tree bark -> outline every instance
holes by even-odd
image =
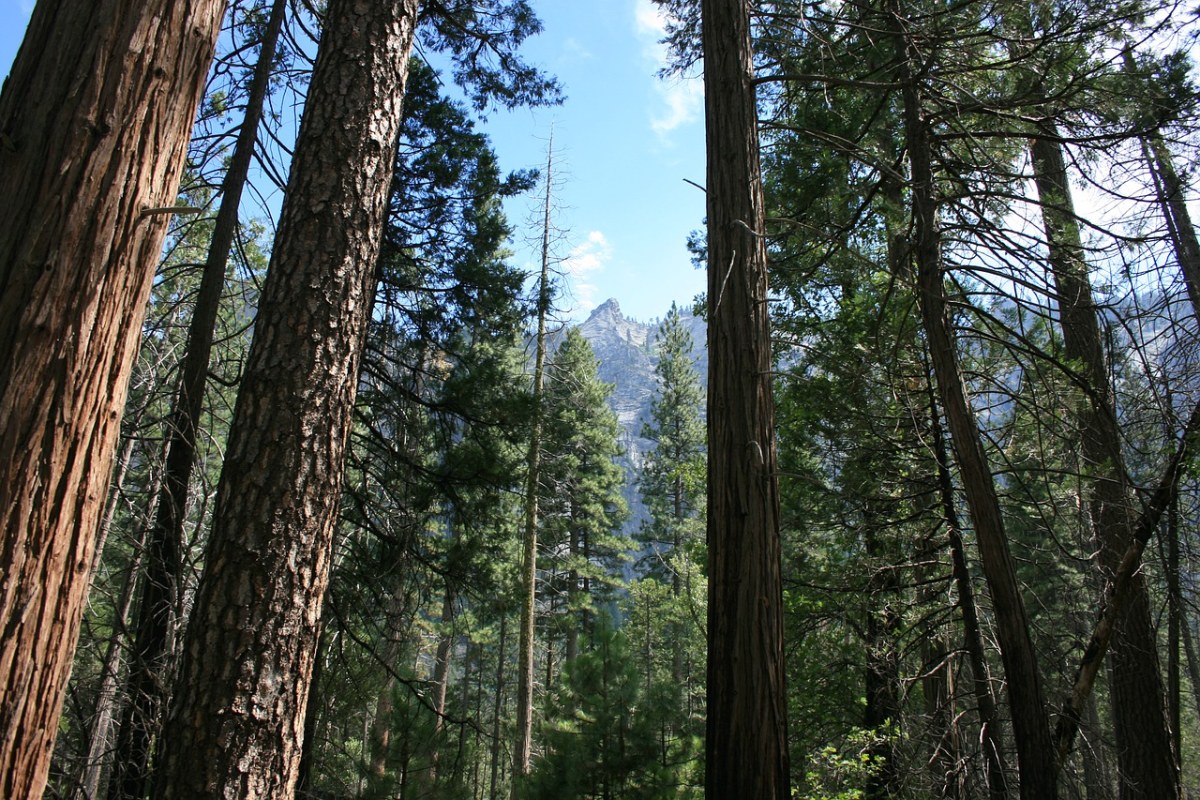
[[[260,44],[260,51],[246,103],[245,114],[222,186],[222,195],[190,323],[179,388],[166,427],[168,438],[164,477],[153,528],[149,535],[146,566],[126,682],[127,703],[117,737],[114,774],[109,787],[109,800],[141,800],[146,791],[150,753],[161,724],[173,659],[169,644],[178,606],[186,510],[214,334],[228,260],[238,222],[238,209],[255,149],[257,134],[287,3],[283,0],[274,0]]]
[[[904,132],[910,165],[913,221],[913,256],[917,269],[917,295],[937,386],[951,434],[951,442],[979,547],[981,563],[991,593],[1018,754],[1021,797],[1030,800],[1052,800],[1056,795],[1055,760],[1047,712],[1027,617],[1006,535],[993,476],[968,399],[949,322],[943,280],[930,132],[923,112],[915,65],[920,57],[905,33],[906,19],[899,0],[890,0],[891,32],[896,42],[904,110]]]
[[[294,793],[310,679],[328,573],[361,352],[374,295],[375,271],[401,118],[401,108],[418,9],[417,0],[377,3],[364,0],[332,0],[329,4],[252,343],[234,415],[203,576],[188,631],[177,688],[162,740],[155,783],[156,798],[287,798]]]
[[[533,417],[527,461],[524,549],[521,577],[521,611],[518,648],[517,737],[512,755],[513,770],[511,792],[514,800],[519,796],[522,779],[529,774],[532,748],[535,626],[537,572],[538,508],[543,418],[543,388],[546,352],[546,318],[550,311],[551,291],[549,279],[551,228],[553,160],[553,139],[547,149],[541,269],[538,287],[537,326],[532,394],[533,398]]]
[[[489,790],[488,794],[489,798],[497,798],[498,785],[501,762],[501,719],[504,707],[505,667],[505,652],[507,640],[507,628],[508,614],[503,611],[500,614],[500,627],[498,635],[497,662],[495,677],[495,692],[492,713]]]
[[[1112,582],[1134,532],[1136,521],[1095,305],[1058,132],[1054,123],[1044,120],[1031,144],[1034,179],[1039,193],[1050,268],[1054,279],[1065,354],[1078,368],[1077,378],[1085,396],[1078,406],[1081,469],[1089,485],[1090,518],[1099,552],[1099,565],[1106,583]],[[1109,650],[1110,682],[1122,798],[1176,798],[1180,790],[1164,706],[1164,692],[1149,599],[1140,572],[1129,576],[1128,591]]]
[[[766,249],[749,3],[745,0],[703,0],[702,13],[707,161],[709,387],[708,392],[708,679],[705,790],[709,798],[783,799],[790,796],[780,561],[781,552]]]
[[[0,284],[0,575],[0,796],[34,798],[42,795],[71,666],[129,378],[153,275],[170,215],[152,211],[173,204],[188,137],[224,9],[221,0],[123,2],[42,0],[35,8],[22,45],[0,96]]]

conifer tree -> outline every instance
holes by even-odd
[[[567,664],[578,654],[578,635],[590,629],[597,603],[611,598],[611,588],[621,582],[620,561],[626,548],[623,540],[615,536],[628,513],[621,492],[625,473],[614,460],[620,453],[618,418],[606,404],[613,387],[598,380],[598,362],[590,345],[577,328],[570,329],[547,365],[546,381],[542,487],[543,548],[565,552],[567,558],[549,562],[561,578],[560,585],[548,585],[544,591],[565,595],[567,614],[564,620]]]

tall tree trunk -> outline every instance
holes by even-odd
[[[174,203],[190,129],[213,52],[224,6],[221,0],[123,2],[43,0],[35,7],[22,45],[0,93],[0,195],[5,205],[0,224],[0,549],[0,747],[0,796],[38,798],[44,789],[78,633],[131,369],[151,284],[170,214],[158,211]]]
[[[387,773],[391,754],[391,738],[395,691],[398,685],[398,665],[408,643],[409,614],[407,588],[402,580],[398,580],[384,610],[386,617],[383,635],[382,652],[378,653],[378,658],[385,670],[384,682],[379,692],[369,730],[368,743],[369,764],[367,774],[367,796],[374,798],[386,797],[390,789]]]
[[[1112,583],[1137,523],[1121,445],[1121,440],[1100,331],[1058,132],[1053,122],[1043,121],[1031,143],[1034,178],[1040,198],[1050,267],[1058,300],[1060,324],[1066,357],[1079,367],[1077,377],[1085,396],[1078,406],[1081,469],[1089,484],[1090,519],[1099,551],[1099,564],[1106,583]],[[1164,710],[1164,693],[1149,599],[1140,572],[1130,576],[1129,590],[1109,649],[1110,687],[1122,798],[1167,798],[1179,795],[1178,771],[1172,753],[1170,733]]]
[[[748,0],[704,0],[701,5],[707,154],[708,281],[708,572],[709,576],[707,722],[705,773],[706,796],[785,800],[790,795],[780,559],[779,507],[764,214]]]
[[[516,800],[519,795],[521,780],[529,774],[532,748],[535,625],[537,573],[538,507],[543,418],[543,391],[546,351],[546,321],[551,304],[550,263],[553,158],[553,142],[552,138],[547,151],[541,261],[541,269],[538,286],[537,325],[533,382],[533,417],[527,461],[527,474],[523,562],[521,576],[522,599],[518,651],[518,674],[516,742],[513,751],[512,797]]]
[[[1102,661],[1107,652],[1119,619],[1131,594],[1133,580],[1139,571],[1145,546],[1161,522],[1162,517],[1172,500],[1182,467],[1189,461],[1196,445],[1195,439],[1200,433],[1200,403],[1193,410],[1162,477],[1138,519],[1131,539],[1111,580],[1107,582],[1099,616],[1077,668],[1075,681],[1056,727],[1057,746],[1061,761],[1070,751],[1080,722]]]
[[[896,758],[895,737],[899,730],[900,696],[899,656],[896,640],[900,619],[895,609],[899,584],[895,565],[899,560],[895,546],[882,541],[877,517],[868,510],[865,514],[865,548],[871,571],[867,586],[866,657],[863,727],[874,732],[873,741],[866,753],[876,762],[863,792],[864,800],[881,800],[894,797],[898,789],[900,776]]]
[[[151,749],[160,726],[174,660],[169,644],[179,602],[186,509],[191,478],[196,461],[197,437],[202,412],[213,339],[228,260],[238,222],[238,210],[255,148],[256,138],[286,9],[286,0],[274,0],[260,44],[260,51],[246,103],[245,114],[222,186],[222,195],[190,324],[178,391],[166,425],[168,439],[164,478],[148,543],[147,560],[126,682],[127,703],[117,737],[114,773],[109,789],[109,800],[141,800],[146,790]]]
[[[418,10],[417,0],[376,3],[330,0],[296,147],[279,227],[231,429],[203,577],[197,595],[155,777],[156,798],[290,797],[295,788],[307,697],[328,573],[361,352],[374,295],[375,271],[401,118],[401,108]]]
[[[980,551],[980,560],[990,589],[1007,684],[1021,779],[1021,796],[1027,800],[1050,800],[1056,796],[1055,758],[1045,700],[1026,613],[1006,535],[993,476],[968,399],[949,322],[943,281],[929,123],[923,112],[916,68],[921,56],[904,32],[907,21],[900,0],[889,0],[891,33],[896,43],[904,110],[904,132],[910,165],[913,221],[913,256],[917,269],[917,294],[937,385],[951,434],[951,440]]]
[[[961,768],[962,749],[955,706],[956,676],[953,667],[954,661],[941,637],[930,636],[923,641],[922,648],[927,671],[922,681],[925,701],[925,712],[930,724],[934,752],[928,763],[934,774],[935,786],[940,786],[939,796],[947,800],[963,800],[966,796],[963,778],[966,771]]]

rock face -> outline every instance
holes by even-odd
[[[644,323],[624,317],[616,299],[609,299],[595,309],[587,319],[578,326],[585,339],[590,343],[599,361],[598,373],[601,381],[615,385],[609,402],[619,419],[624,455],[618,460],[628,475],[624,493],[631,511],[631,517],[625,528],[626,533],[636,530],[646,516],[637,485],[637,474],[647,452],[653,448],[653,443],[641,437],[642,428],[650,419],[650,410],[656,386],[654,370],[657,360],[655,345],[659,320]],[[693,337],[693,357],[703,385],[707,375],[706,328],[705,322],[688,311],[682,313],[683,322]]]

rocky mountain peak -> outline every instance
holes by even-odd
[[[598,377],[614,387],[609,403],[617,415],[621,428],[621,443],[625,453],[619,460],[628,475],[625,494],[634,515],[626,527],[628,531],[634,530],[646,516],[636,486],[636,477],[646,452],[654,445],[641,436],[642,427],[650,418],[650,407],[656,386],[654,371],[657,360],[655,343],[658,321],[644,323],[624,317],[617,300],[609,299],[594,309],[586,320],[579,325],[579,330],[591,345],[599,362]],[[685,313],[684,322],[692,334],[694,343],[693,358],[703,382],[707,367],[706,338],[704,321]]]

